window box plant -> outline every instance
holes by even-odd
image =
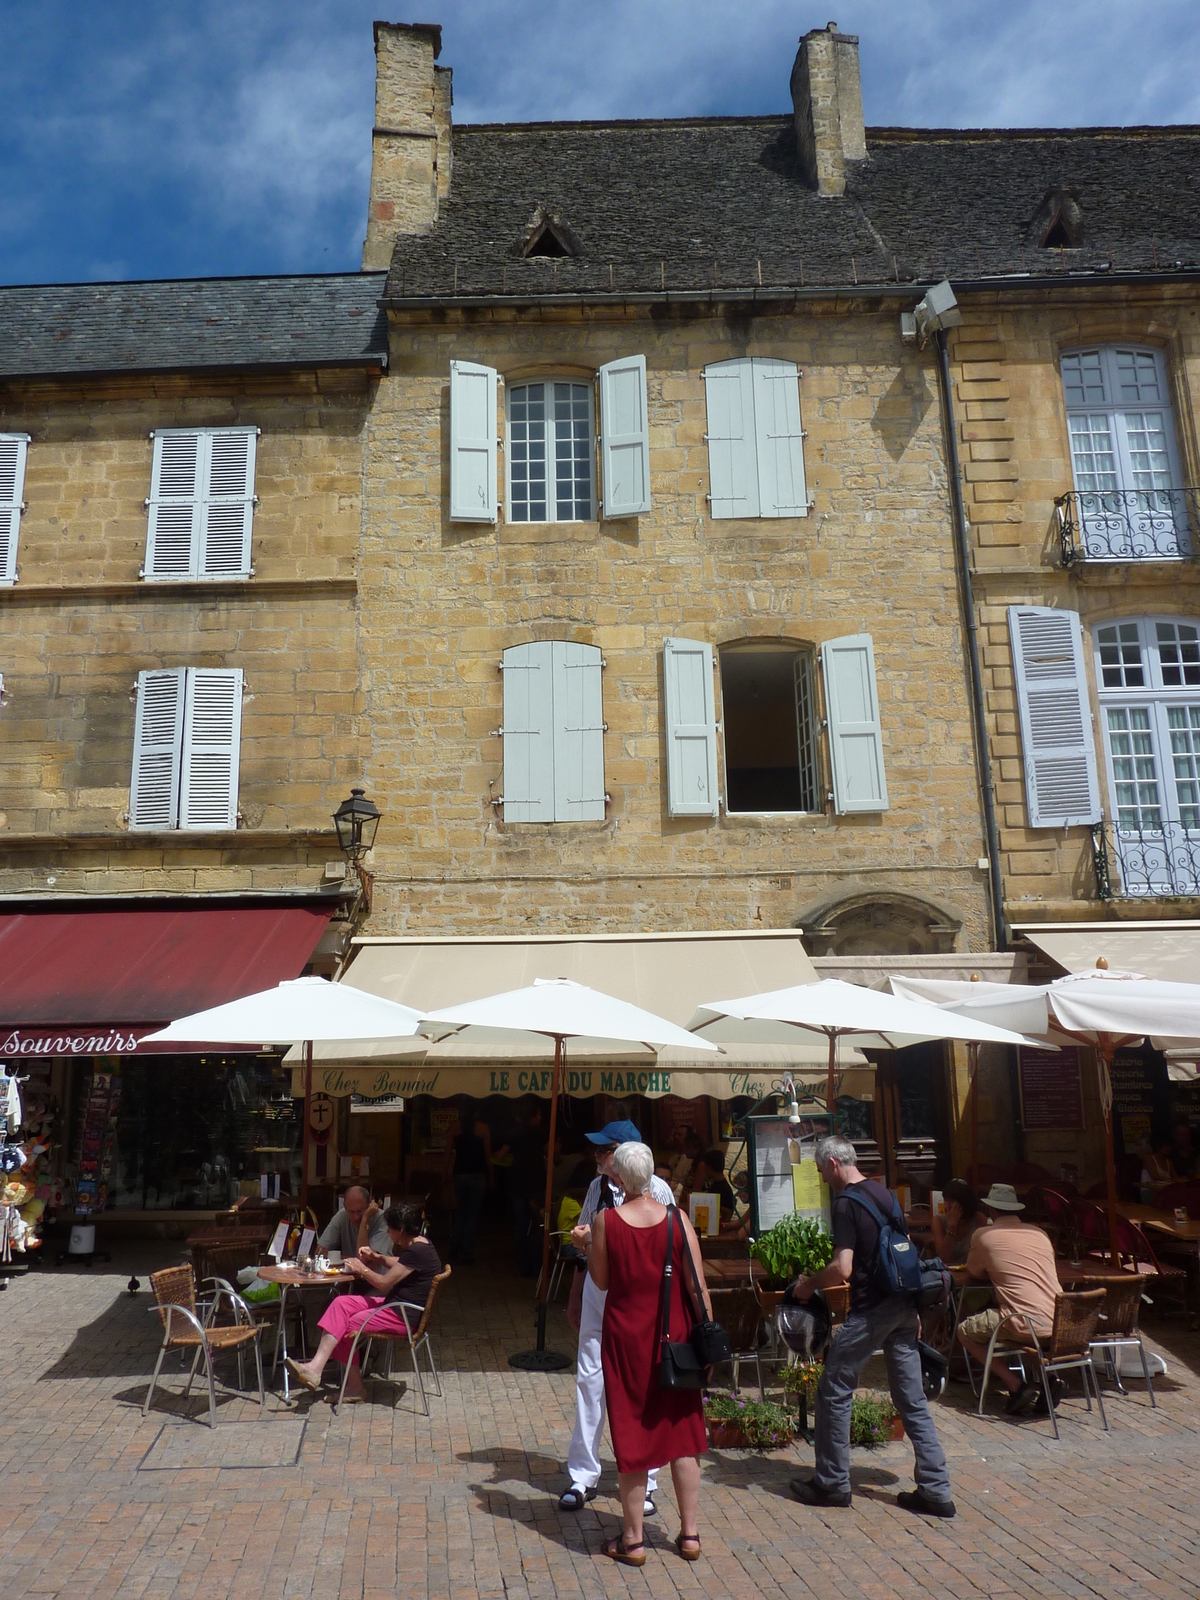
[[[764,1267],[768,1275],[765,1289],[760,1289],[759,1296],[765,1310],[773,1310],[787,1286],[799,1276],[815,1274],[832,1260],[832,1240],[816,1220],[793,1214],[782,1219],[750,1245],[750,1256]]]
[[[706,1399],[704,1409],[710,1444],[713,1448],[747,1448],[767,1450],[781,1447],[791,1442],[794,1435],[793,1417],[779,1405],[766,1401],[747,1401],[731,1395],[714,1395]]]

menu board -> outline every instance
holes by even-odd
[[[1018,1050],[1022,1126],[1024,1130],[1078,1131],[1084,1128],[1079,1049],[1073,1046],[1057,1050],[1020,1046]]]
[[[788,1121],[783,1118],[754,1118],[754,1167],[752,1197],[755,1203],[755,1234],[765,1232],[784,1217],[792,1214],[795,1206],[792,1175],[792,1152]]]
[[[1119,1154],[1137,1151],[1151,1142],[1156,1124],[1165,1122],[1169,1111],[1169,1091],[1164,1057],[1147,1046],[1121,1048],[1115,1052],[1112,1071],[1114,1137]]]

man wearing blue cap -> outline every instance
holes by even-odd
[[[568,1455],[570,1486],[558,1501],[562,1509],[577,1511],[596,1496],[601,1470],[598,1452],[604,1425],[604,1386],[601,1359],[601,1338],[606,1292],[597,1288],[590,1275],[585,1273],[578,1343],[576,1419]],[[591,1226],[598,1212],[622,1205],[626,1194],[613,1173],[613,1156],[619,1144],[642,1141],[639,1131],[630,1120],[612,1121],[599,1131],[585,1135],[595,1148],[598,1175],[589,1186],[577,1224],[570,1238],[578,1250],[585,1251],[591,1237]],[[651,1178],[648,1193],[668,1208],[676,1203],[670,1188],[657,1176]],[[653,1498],[657,1485],[657,1471],[648,1472],[644,1515],[652,1515],[656,1509]]]

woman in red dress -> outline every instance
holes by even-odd
[[[597,1214],[588,1253],[589,1270],[597,1288],[608,1290],[602,1333],[601,1356],[610,1429],[616,1457],[624,1523],[622,1538],[607,1541],[602,1553],[627,1565],[644,1566],[643,1519],[647,1470],[670,1463],[682,1526],[675,1545],[684,1560],[697,1560],[701,1551],[696,1522],[700,1477],[698,1455],[707,1448],[700,1390],[669,1390],[658,1387],[661,1333],[661,1293],[667,1243],[667,1209],[646,1192],[654,1168],[653,1154],[647,1145],[630,1142],[617,1147],[612,1163],[627,1197],[622,1207]],[[696,1319],[685,1251],[691,1251],[707,1317],[712,1317],[696,1235],[686,1216],[675,1211],[670,1336],[672,1342],[685,1342]]]

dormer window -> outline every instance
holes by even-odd
[[[1083,246],[1083,214],[1075,192],[1057,184],[1048,190],[1030,224],[1027,236],[1041,249],[1077,249]]]
[[[518,253],[525,258],[558,258],[578,256],[581,252],[579,242],[571,230],[558,215],[539,205],[535,211],[519,242]]]

